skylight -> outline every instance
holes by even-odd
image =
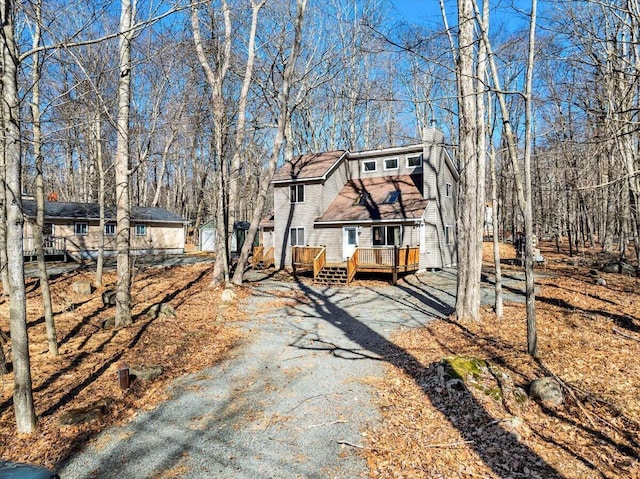
[[[388,193],[384,201],[383,200],[383,204],[392,204],[399,200],[400,195],[400,191],[399,190],[395,190]]]
[[[370,197],[369,193],[363,193],[358,195],[353,204],[353,205],[357,205],[362,206],[366,205],[368,200]]]

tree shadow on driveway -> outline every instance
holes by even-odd
[[[540,477],[551,478],[559,478],[564,477],[527,446],[518,441],[516,436],[502,427],[470,394],[458,395],[460,406],[458,410],[473,414],[473,426],[462,426],[462,422],[446,406],[449,400],[446,392],[439,392],[430,388],[424,378],[432,374],[435,364],[424,365],[409,353],[389,340],[340,306],[336,294],[329,289],[321,291],[300,283],[300,290],[305,293],[308,300],[307,306],[312,308],[317,317],[341,331],[345,338],[357,345],[357,354],[347,357],[343,354],[347,348],[334,344],[319,344],[318,348],[301,347],[305,349],[327,349],[334,354],[338,351],[344,359],[361,359],[373,357],[398,368],[414,380],[434,407],[438,409],[460,433],[463,438],[489,468],[499,477],[505,478],[518,477],[531,477],[532,472]],[[513,462],[508,469],[504,465],[504,456],[518,458],[517,470],[513,470]],[[491,424],[491,434],[487,434],[487,424]],[[496,448],[496,440],[499,436],[500,449]],[[484,428],[484,434],[477,433]],[[439,301],[435,304],[443,306]]]

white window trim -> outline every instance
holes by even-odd
[[[147,225],[143,223],[136,223],[134,227],[135,236],[146,236],[147,234]],[[138,228],[140,227],[144,228],[144,233],[139,233],[139,232]]]
[[[399,159],[397,158],[388,158],[383,160],[383,167],[384,171],[397,170],[399,169]],[[396,166],[394,167],[387,167],[387,161],[392,161],[390,160],[395,160],[396,164]]]
[[[289,200],[291,204],[304,203],[306,198],[306,189],[304,184],[297,184],[295,185],[290,185],[289,194]],[[302,201],[298,200],[299,196],[298,190],[301,186],[303,194],[302,192],[303,199]],[[294,187],[296,190],[295,197],[296,195],[296,201],[293,201],[293,196],[291,191]]]
[[[116,231],[117,231],[115,223],[106,223],[104,227],[104,235],[107,236],[116,236]],[[109,233],[107,230],[108,225],[109,226],[113,226],[113,233]]]
[[[418,155],[412,156],[408,156],[406,159],[406,167],[409,168],[418,168],[422,166],[422,154]],[[409,163],[411,159],[418,159],[419,163],[418,165],[410,165]]]
[[[362,164],[362,172],[365,173],[372,173],[377,171],[377,161],[375,160],[364,160]],[[365,165],[373,163],[374,167],[372,170],[367,170],[365,166]]]
[[[289,230],[289,245],[293,247],[294,246],[304,246],[306,242],[306,234],[305,227],[290,227]],[[302,230],[303,234],[303,238],[305,241],[301,244],[297,244],[299,243],[293,244],[291,243],[292,237],[292,230]],[[298,240],[297,233],[296,234],[296,241]]]
[[[88,222],[75,222],[74,225],[74,235],[80,236],[84,236],[88,234]],[[81,225],[84,225],[84,231],[79,233],[78,228]]]

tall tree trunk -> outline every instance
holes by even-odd
[[[20,110],[18,88],[18,52],[14,37],[15,5],[14,0],[0,0],[0,17],[2,28],[2,109],[5,145],[6,169],[7,229],[7,263],[9,272],[11,337],[14,374],[14,389],[13,400],[18,433],[33,433],[36,427],[36,419],[33,401],[27,326],[23,244],[23,222],[21,194],[22,190],[21,165]]]
[[[259,12],[266,0],[256,1],[252,0],[252,17],[248,45],[248,51],[245,72],[238,103],[238,118],[236,128],[235,141],[235,145],[231,163],[231,168],[229,182],[229,218],[230,230],[233,231],[233,228],[238,218],[240,202],[239,194],[240,190],[240,179],[241,159],[244,152],[243,145],[245,135],[246,113],[247,100],[253,74],[254,61],[255,55],[255,39],[257,28]],[[242,263],[238,263],[238,267],[243,268]]]
[[[478,232],[480,220],[477,214],[479,161],[477,153],[478,132],[476,123],[477,115],[475,72],[475,39],[474,30],[475,18],[472,0],[458,0],[458,40],[456,76],[458,85],[459,109],[458,115],[459,143],[460,181],[458,199],[458,222],[457,226],[458,244],[458,273],[457,278],[456,317],[458,321],[479,321],[481,265],[482,258],[478,256]]]
[[[290,54],[285,63],[286,64],[279,96],[279,111],[276,134],[266,174],[261,179],[259,191],[253,212],[249,230],[246,236],[245,240],[232,281],[235,284],[241,284],[243,280],[244,266],[248,259],[264,210],[270,183],[274,174],[284,138],[289,112],[288,108],[290,89],[302,39],[302,25],[306,8],[307,0],[296,0],[296,16],[294,22],[294,39]]]
[[[117,222],[117,282],[115,326],[120,327],[132,324],[130,291],[131,287],[130,234],[130,192],[129,181],[130,175],[129,162],[129,126],[131,83],[131,43],[133,35],[131,28],[133,24],[135,4],[135,0],[121,0],[121,8],[119,54],[119,72],[117,126],[117,138],[115,164]]]
[[[7,250],[7,216],[6,177],[6,165],[5,154],[6,138],[5,129],[3,126],[0,141],[0,186],[0,274],[2,285],[2,296],[9,296],[10,288],[8,271]],[[4,119],[4,105],[0,105],[0,113]]]
[[[45,201],[43,167],[41,120],[40,103],[40,71],[41,67],[40,56],[38,52],[32,54],[32,77],[33,85],[31,91],[32,95],[31,108],[33,123],[32,130],[36,172],[36,221],[34,235],[43,305],[49,355],[58,356],[57,335],[53,315],[52,301],[45,257],[43,232],[45,212]],[[33,46],[34,50],[39,47],[41,36],[41,0],[35,4],[36,17],[33,28]]]
[[[105,209],[106,194],[105,187],[105,173],[102,150],[102,127],[101,114],[97,111],[94,124],[95,158],[98,170],[99,179],[98,196],[100,223],[100,234],[97,257],[95,281],[97,287],[101,287],[103,282],[105,239],[105,224],[106,226]]]
[[[225,110],[223,91],[223,83],[229,67],[231,47],[231,25],[230,10],[226,0],[222,0],[222,10],[225,28],[223,43],[219,50],[215,70],[207,59],[201,34],[197,7],[194,3],[191,8],[191,21],[194,43],[198,59],[202,67],[211,90],[214,125],[214,153],[218,166],[218,176],[215,182],[217,203],[216,222],[216,255],[211,285],[215,286],[226,283],[229,279],[228,256],[228,246],[227,235],[231,233],[228,229],[229,215],[225,208],[227,204],[227,198],[226,183],[224,179],[225,167],[223,144],[224,140]],[[234,228],[231,224],[229,229]]]

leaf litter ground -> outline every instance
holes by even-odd
[[[364,431],[362,454],[366,457],[372,478],[639,477],[640,407],[637,396],[640,384],[640,322],[638,278],[601,273],[608,285],[598,286],[589,271],[600,258],[590,254],[572,258],[543,245],[547,266],[541,271],[536,306],[540,359],[535,361],[526,354],[526,322],[523,304],[507,303],[503,320],[496,319],[490,307],[482,309],[482,322],[459,324],[449,319],[433,321],[428,327],[395,335],[394,341],[405,353],[394,359],[384,378],[366,378],[375,388],[382,421],[374,430]],[[13,376],[3,376],[0,403],[0,457],[54,466],[114,422],[126,421],[138,412],[168,399],[165,387],[178,376],[201,370],[218,362],[240,337],[232,322],[244,319],[244,313],[233,305],[219,310],[221,290],[210,289],[210,263],[180,267],[139,269],[133,287],[135,324],[119,330],[102,330],[102,321],[114,312],[102,306],[100,289],[89,297],[72,293],[72,282],[93,279],[89,272],[60,275],[52,284],[61,356],[48,357],[37,282],[28,283],[28,310],[34,392],[39,433],[17,438],[11,403]],[[442,381],[440,365],[443,358],[458,355],[487,359],[494,372],[483,378],[486,388],[449,388]],[[533,378],[552,375],[562,383],[566,404],[555,408],[512,400],[515,386],[526,387]],[[151,383],[134,382],[128,393],[119,391],[116,370],[122,361],[132,364],[162,364],[166,373]],[[112,398],[108,413],[98,420],[74,426],[59,426],[59,417],[66,409],[90,405],[100,398]],[[176,308],[177,317],[149,319],[143,313],[158,302],[167,302]],[[8,300],[0,303],[0,329],[8,333]],[[513,248],[502,244],[503,262],[513,263]],[[504,264],[504,275],[522,274],[520,267]],[[116,278],[109,272],[104,283],[112,287]],[[240,303],[252,290],[239,288]],[[487,254],[485,269],[491,276],[492,262]],[[288,297],[281,301],[305,301],[304,297]],[[505,391],[500,395],[486,394],[498,387]]]

